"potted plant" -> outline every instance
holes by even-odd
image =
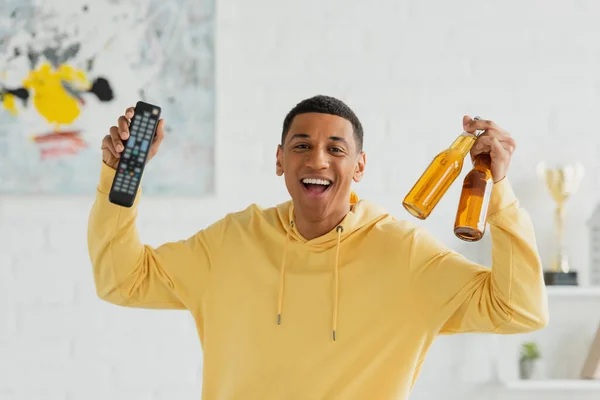
[[[535,367],[536,362],[541,356],[538,346],[535,342],[527,342],[522,344],[521,349],[519,364],[520,376],[521,379],[530,379],[533,374]]]

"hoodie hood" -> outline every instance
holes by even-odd
[[[360,200],[353,191],[350,196],[351,210],[333,230],[319,237],[309,240],[303,237],[296,228],[294,208],[292,200],[277,206],[277,214],[286,234],[281,262],[280,271],[279,297],[277,315],[277,323],[282,324],[283,299],[285,288],[286,258],[288,251],[288,246],[291,241],[296,241],[308,246],[309,251],[319,252],[335,248],[335,259],[332,264],[331,271],[334,276],[334,285],[332,289],[333,310],[332,321],[332,339],[336,341],[339,288],[339,257],[343,241],[353,235],[360,234],[360,231],[373,225],[389,215],[384,209],[365,200]]]
[[[311,251],[327,250],[338,245],[338,238],[341,243],[348,237],[367,227],[388,215],[384,209],[365,200],[360,200],[353,191],[350,196],[350,200],[351,210],[335,229],[319,237],[309,240],[305,239],[298,231],[295,222],[294,206],[292,201],[281,204],[277,207],[278,216],[282,225],[290,239],[307,245]]]

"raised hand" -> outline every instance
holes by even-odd
[[[493,122],[488,120],[475,120],[468,116],[463,116],[463,126],[466,132],[473,132],[476,130],[484,130],[484,133],[479,136],[472,148],[470,154],[472,159],[479,154],[486,153],[490,153],[491,163],[491,171],[494,182],[498,182],[506,176],[511,160],[512,155],[516,147],[516,143],[509,133],[501,128]]]
[[[102,151],[102,159],[105,164],[114,169],[117,168],[121,154],[124,149],[124,145],[123,141],[129,137],[129,124],[134,115],[135,107],[130,107],[126,109],[125,114],[119,117],[116,126],[112,126],[109,131],[110,133],[103,138],[101,147]],[[149,149],[148,155],[146,163],[148,163],[157,153],[164,136],[164,120],[160,119],[158,123],[156,134],[152,143]]]

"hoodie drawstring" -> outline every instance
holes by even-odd
[[[282,261],[280,271],[280,286],[278,303],[277,324],[280,325],[281,323],[281,317],[283,302],[283,298],[285,274],[285,264],[289,239],[291,235],[292,230],[294,226],[294,221],[290,221],[290,228],[287,233],[286,236]]]
[[[336,253],[335,257],[334,272],[334,289],[333,304],[332,327],[332,336],[334,342],[336,339],[339,300],[339,255],[341,238],[344,228],[340,225],[336,227],[337,237]],[[280,271],[280,282],[277,317],[277,324],[281,325],[281,319],[285,281],[285,276],[286,258],[288,246],[292,230],[294,226],[294,221],[290,221],[290,230],[288,230],[285,241],[283,254]]]
[[[343,231],[343,226],[336,226],[337,238],[336,253],[334,271],[334,279],[335,289],[334,298],[333,319],[332,323],[333,329],[332,337],[334,342],[336,340],[337,320],[338,309],[339,287],[339,253],[340,247],[341,235]]]

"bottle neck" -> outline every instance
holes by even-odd
[[[462,134],[457,137],[450,147],[452,149],[459,151],[463,159],[469,153],[477,137],[473,134],[467,132],[463,132]]]
[[[491,157],[489,153],[483,153],[474,157],[473,163],[475,168],[476,167],[483,168],[487,168],[487,169],[491,168]]]

